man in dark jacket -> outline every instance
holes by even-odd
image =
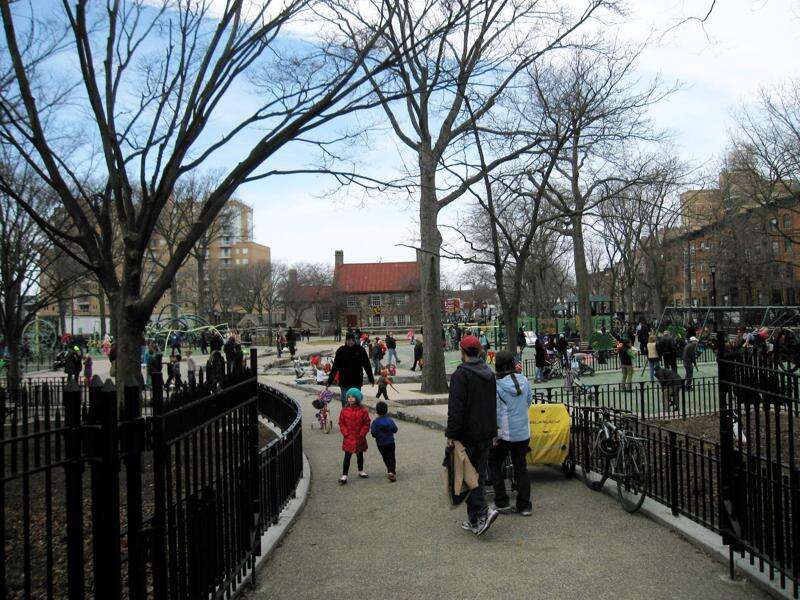
[[[463,338],[460,343],[462,362],[451,376],[449,389],[447,426],[445,433],[449,447],[457,441],[463,445],[470,461],[478,473],[479,485],[466,499],[468,519],[462,523],[462,528],[478,535],[485,533],[496,519],[499,513],[487,505],[484,494],[489,448],[497,433],[496,400],[496,384],[494,374],[484,361],[482,353],[483,349],[478,338],[470,335]]]
[[[423,345],[420,340],[416,340],[414,345],[413,354],[413,363],[411,371],[415,371],[417,365],[423,357]],[[420,370],[422,367],[420,365]]]
[[[665,368],[677,372],[677,354],[678,352],[677,345],[670,331],[666,331],[662,337],[657,342],[657,351],[664,364]]]
[[[326,387],[327,388],[332,384],[337,373],[339,374],[338,384],[341,389],[341,401],[343,409],[347,404],[346,390],[354,387],[360,389],[363,385],[363,372],[367,373],[370,384],[374,386],[374,378],[372,368],[366,351],[362,346],[355,344],[355,336],[349,332],[346,336],[345,344],[337,349],[332,367],[330,371]]]

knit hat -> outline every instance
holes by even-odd
[[[480,351],[483,349],[479,339],[473,335],[470,335],[463,337],[460,343],[460,347],[465,351],[470,349]]]
[[[346,397],[353,396],[356,400],[359,405],[363,399],[363,395],[360,389],[355,387],[351,387],[353,388],[348,389],[346,393]]]

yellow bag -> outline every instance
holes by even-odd
[[[530,452],[527,456],[527,463],[531,465],[535,464],[556,465],[562,464],[568,455],[570,439],[570,416],[564,404],[533,404],[529,409],[529,420],[531,429]]]

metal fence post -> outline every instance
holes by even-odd
[[[678,481],[677,452],[677,436],[675,431],[668,431],[669,447],[669,463],[670,497],[670,504],[673,516],[678,516],[679,512],[678,507],[679,500]]]
[[[81,600],[85,595],[83,513],[83,487],[82,483],[83,461],[81,446],[81,392],[78,384],[71,380],[64,389],[63,394],[65,424],[68,430],[65,436],[65,454],[67,461],[65,467],[67,550],[68,592],[70,600]]]
[[[681,411],[682,419],[685,420],[687,416],[686,404],[687,396],[687,389],[686,385],[683,385],[681,393]]]
[[[166,535],[166,481],[164,469],[166,463],[166,454],[163,393],[163,376],[160,372],[151,375],[152,387],[153,441],[154,516],[152,522],[152,545],[151,549],[153,580],[153,596],[155,600],[162,600],[167,598]],[[202,386],[203,372],[201,367],[200,374],[200,383]]]
[[[92,448],[95,461],[91,466],[92,514],[94,569],[94,584],[96,597],[114,599],[121,598],[121,580],[119,468],[116,388],[110,378],[104,386],[98,376],[92,380],[89,391],[89,409],[90,419],[94,427],[92,442]]]
[[[645,386],[645,381],[641,381],[639,384],[640,416],[641,419],[644,420],[646,419],[646,415]]]
[[[257,376],[257,348],[250,348],[250,369],[254,377]]]
[[[142,535],[142,452],[144,448],[144,422],[141,418],[141,389],[137,386],[125,386],[124,391],[123,455],[126,469],[126,499],[128,515],[128,586],[130,600],[144,600],[146,593],[145,551]]]

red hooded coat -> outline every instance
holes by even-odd
[[[357,405],[352,406],[348,405],[341,411],[339,419],[339,427],[343,437],[342,450],[346,452],[355,453],[367,451],[367,442],[366,437],[370,430],[370,424],[371,420],[368,412],[365,407]]]

